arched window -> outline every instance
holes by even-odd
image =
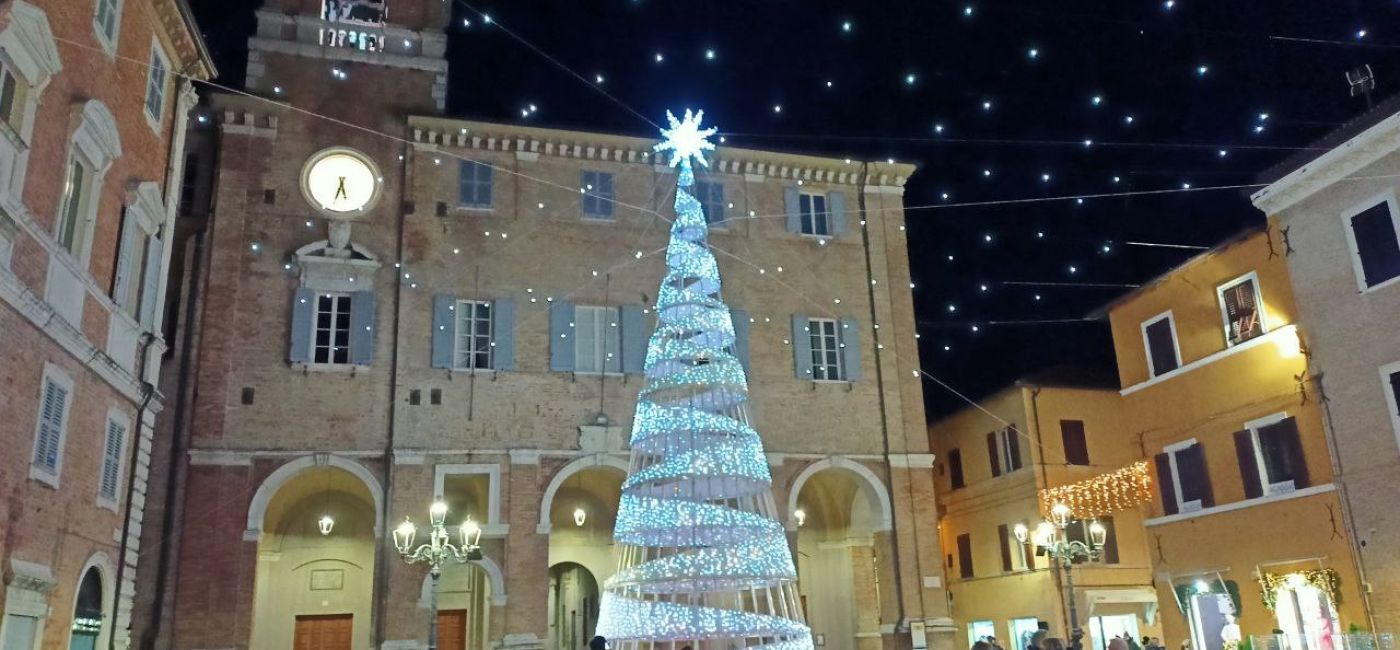
[[[94,566],[87,569],[81,581],[75,602],[70,637],[69,650],[96,650],[104,626],[103,615],[104,596],[101,572]]]

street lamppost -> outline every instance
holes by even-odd
[[[427,563],[430,569],[431,583],[428,650],[437,650],[438,606],[437,600],[440,576],[443,565],[450,562],[463,563],[482,559],[479,542],[482,531],[479,525],[469,516],[460,525],[458,546],[451,543],[451,537],[444,523],[449,508],[443,501],[435,501],[430,508],[430,529],[428,542],[414,548],[413,543],[418,529],[408,518],[393,531],[393,537],[396,548],[407,564]]]
[[[1107,529],[1097,521],[1090,522],[1088,542],[1069,539],[1066,530],[1070,522],[1072,511],[1070,507],[1062,503],[1056,503],[1051,508],[1050,519],[1041,521],[1032,532],[1025,524],[1018,523],[1013,530],[1018,541],[1023,544],[1029,540],[1052,558],[1058,568],[1063,569],[1065,580],[1069,613],[1072,647],[1078,647],[1083,635],[1080,631],[1072,577],[1072,564],[1077,557],[1092,560],[1101,556],[1107,535]]]

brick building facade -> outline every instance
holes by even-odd
[[[128,647],[140,544],[153,425],[166,400],[152,389],[167,342],[162,334],[168,242],[175,217],[175,193],[181,173],[185,118],[194,98],[189,79],[208,79],[214,71],[186,7],[180,0],[13,0],[0,6],[0,446],[0,566],[4,579],[0,635],[6,648]]]
[[[444,572],[440,601],[443,648],[577,648],[592,634],[600,585],[614,569],[610,532],[628,455],[626,446],[666,237],[674,172],[650,155],[653,139],[444,119],[446,2],[398,0],[347,16],[335,2],[269,0],[249,45],[248,90],[252,95],[215,94],[198,140],[175,266],[183,308],[165,380],[176,410],[167,510],[170,563],[155,569],[158,648],[284,648],[314,636],[359,648],[420,648],[428,623],[425,571],[400,562],[386,532],[408,516],[422,524],[435,497],[450,504],[449,525],[469,515],[483,526],[483,562]],[[826,646],[869,649],[951,645],[921,394],[902,204],[903,185],[914,167],[720,147],[700,186],[740,340],[737,352],[748,363],[755,425],[766,441],[776,497],[795,544],[808,616]]]

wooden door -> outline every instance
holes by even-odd
[[[464,610],[439,610],[438,617],[438,650],[466,650],[468,611]]]
[[[295,624],[294,650],[352,650],[352,624],[353,618],[351,614],[336,614],[334,615],[319,615],[297,616]]]

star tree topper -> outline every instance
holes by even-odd
[[[670,161],[670,166],[675,167],[683,165],[688,168],[690,159],[694,158],[700,166],[708,168],[708,163],[704,155],[704,151],[712,151],[716,147],[707,139],[717,132],[717,128],[700,129],[700,124],[703,119],[703,110],[694,113],[688,108],[682,120],[678,120],[671,111],[666,112],[671,129],[661,128],[663,141],[654,146],[654,152],[671,151],[673,155]]]

